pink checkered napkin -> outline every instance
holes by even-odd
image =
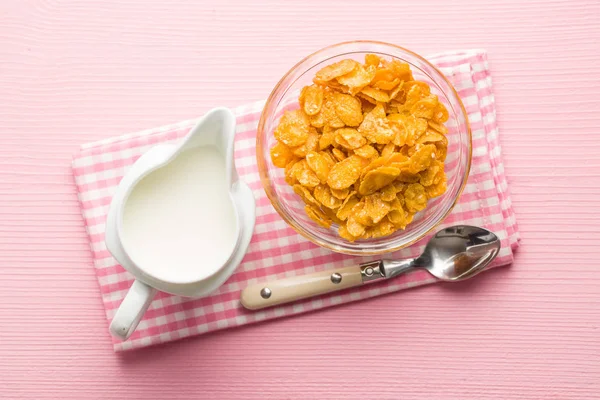
[[[420,271],[378,284],[369,285],[342,292],[257,312],[246,311],[239,303],[239,292],[251,283],[358,264],[366,259],[333,253],[309,242],[287,226],[271,206],[261,186],[255,159],[255,133],[264,101],[234,109],[237,116],[236,166],[241,178],[253,189],[257,202],[257,215],[255,231],[246,256],[234,275],[210,297],[194,300],[162,293],[155,298],[135,333],[125,343],[114,339],[114,351],[139,348],[217,330],[299,313],[435,282],[427,272]],[[461,97],[468,112],[473,134],[473,160],[468,184],[452,213],[444,222],[444,226],[460,223],[483,226],[495,232],[502,241],[502,248],[493,266],[510,264],[520,239],[507,188],[501,156],[492,86],[485,53],[480,51],[462,51],[436,55],[429,58],[451,81]],[[104,244],[105,222],[111,197],[124,174],[137,158],[154,145],[183,137],[194,124],[195,119],[180,123],[84,145],[73,161],[73,171],[107,317],[111,319],[133,281],[132,276],[116,263]],[[409,248],[400,251],[389,257],[412,257],[422,252],[424,240]]]

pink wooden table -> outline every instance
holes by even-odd
[[[596,1],[459,1],[425,0],[412,3],[392,1],[304,1],[295,4],[271,1],[117,1],[17,0],[0,2],[0,398],[113,399],[147,398],[178,399],[220,398],[265,399],[301,398],[480,399],[600,399],[600,112],[600,4]],[[197,116],[216,104],[231,106],[266,97],[278,78],[301,57],[325,45],[358,38],[395,42],[423,54],[452,49],[487,48],[494,81],[505,163],[523,239],[515,264],[460,285],[435,285],[306,315],[218,333],[122,355],[113,354],[70,170],[70,158],[81,143]]]

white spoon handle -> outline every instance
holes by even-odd
[[[251,285],[245,288],[241,294],[241,302],[244,307],[248,309],[255,310],[273,306],[349,288],[362,285],[363,281],[361,270],[361,266],[353,266],[335,270],[330,270],[263,283]]]

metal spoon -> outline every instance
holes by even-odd
[[[306,298],[395,277],[401,274],[418,269],[424,269],[442,281],[460,281],[471,277],[482,271],[496,256],[500,249],[500,241],[495,234],[483,228],[462,225],[443,229],[435,234],[427,244],[422,255],[414,259],[400,260],[378,260],[350,267],[283,279],[270,282],[250,285],[241,292],[241,303],[246,309],[256,310]]]

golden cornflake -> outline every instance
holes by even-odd
[[[395,134],[389,125],[383,106],[379,103],[372,111],[365,115],[364,119],[357,131],[372,143],[383,144],[389,143],[394,138]]]
[[[294,185],[297,181],[297,176],[303,169],[306,162],[305,160],[300,160],[296,159],[291,161],[286,165],[285,170],[285,176],[286,182],[290,185]]]
[[[365,64],[368,65],[373,65],[377,67],[380,63],[381,62],[381,58],[378,56],[374,54],[367,54],[365,57]]]
[[[444,136],[442,140],[437,142],[435,142],[436,150],[436,159],[443,162],[446,158],[447,153],[448,141],[446,137]]]
[[[346,154],[342,151],[340,149],[334,148],[333,147],[332,152],[333,156],[338,160],[336,161],[340,161],[340,162],[346,158]]]
[[[324,206],[330,209],[338,209],[342,204],[342,200],[339,199],[333,196],[329,187],[325,185],[319,185],[315,187],[313,195],[316,200]]]
[[[427,130],[424,135],[420,136],[417,141],[417,144],[432,143],[443,141],[445,138],[443,135],[433,130]]]
[[[300,146],[292,148],[292,153],[296,156],[301,158],[305,157],[310,152],[314,151],[318,148],[319,138],[318,134],[314,128],[309,128],[309,134],[304,144]]]
[[[363,119],[362,108],[360,100],[348,94],[336,93],[334,97],[335,110],[338,117],[343,121],[345,125],[350,126],[359,126]]]
[[[381,189],[391,183],[397,178],[400,173],[400,169],[393,167],[382,166],[373,170],[369,171],[364,177],[361,182],[359,189],[359,193],[362,195],[368,195],[373,193]]]
[[[320,203],[315,199],[309,190],[305,187],[299,184],[295,184],[293,187],[294,192],[300,196],[304,201],[307,204],[312,205],[316,207],[320,207]]]
[[[336,215],[336,211],[328,208],[326,207],[321,207],[320,210],[334,223],[339,225],[343,225],[344,223],[343,221],[339,219]]]
[[[443,124],[431,120],[427,121],[429,127],[435,131],[443,135],[446,135],[448,132],[447,128],[443,125]]]
[[[327,159],[322,155],[314,151],[310,151],[306,156],[306,161],[308,166],[316,175],[321,182],[325,183],[331,167]]]
[[[340,119],[336,112],[336,103],[333,94],[326,93],[324,103],[321,109],[320,114],[322,114],[324,122],[324,125],[333,128],[339,128],[344,127],[345,123]]]
[[[371,218],[373,224],[376,224],[384,218],[388,214],[391,209],[390,203],[383,200],[380,193],[374,193],[370,195],[364,197],[365,204],[364,209],[369,217]]]
[[[278,126],[274,131],[274,135],[277,140],[288,146],[293,147],[299,146],[305,143],[309,134],[310,123],[307,116],[300,110],[296,110],[294,111],[286,111],[282,117]]]
[[[382,220],[382,221],[371,227],[367,229],[364,236],[367,238],[375,238],[384,237],[389,235],[396,231],[397,229],[394,224],[387,220]]]
[[[434,110],[433,116],[433,120],[438,123],[441,124],[445,123],[448,120],[449,116],[448,112],[446,108],[442,103],[438,103]]]
[[[344,75],[353,71],[356,67],[360,65],[356,60],[347,59],[330,65],[323,68],[317,72],[314,79],[315,83],[320,84],[328,82],[337,77]]]
[[[325,159],[325,160],[329,166],[329,168],[333,167],[336,163],[337,161],[329,150],[327,151],[322,151],[318,153]]]
[[[365,197],[361,201],[354,206],[348,218],[352,218],[362,225],[369,226],[373,224],[373,220],[368,213],[366,206]]]
[[[428,119],[433,119],[434,110],[438,103],[437,98],[427,97],[429,98],[422,99],[418,101],[413,105],[411,109],[411,113],[416,117]]]
[[[385,145],[381,151],[381,156],[383,157],[387,157],[392,155],[395,154],[395,150],[396,150],[394,143],[390,142]]]
[[[439,177],[439,180],[436,176],[436,180],[438,180],[438,182],[432,185],[425,188],[426,192],[428,198],[432,198],[437,197],[443,194],[446,190],[447,180],[446,175],[442,172]]]
[[[348,188],[356,182],[360,175],[362,164],[361,158],[357,156],[351,156],[336,164],[330,171],[328,176],[327,183],[331,188],[340,190]]]
[[[319,184],[320,181],[314,172],[307,166],[307,161],[303,159],[292,167],[290,173],[301,185],[312,188]]]
[[[314,221],[321,226],[325,228],[330,228],[332,222],[325,214],[325,213],[318,208],[307,204],[305,207],[305,211],[308,216]]]
[[[412,155],[409,160],[410,166],[410,172],[417,173],[424,170],[428,168],[436,158],[436,149],[435,145],[429,144],[425,145],[421,145]]]
[[[320,112],[323,103],[324,97],[324,92],[322,87],[315,85],[310,85],[312,86],[307,86],[302,89],[299,101],[300,104],[305,113],[310,116],[314,116]]]
[[[366,159],[370,159],[379,157],[379,154],[375,148],[370,145],[365,145],[361,147],[354,150],[355,154]]]
[[[403,229],[406,225],[406,213],[403,208],[399,207],[401,208],[394,209],[388,213],[387,217],[390,222],[394,224],[395,227],[399,227]]]
[[[390,202],[396,199],[396,195],[397,193],[396,188],[393,184],[389,184],[381,189],[381,192],[380,190],[382,200]]]
[[[407,63],[403,63],[397,60],[390,61],[384,61],[384,65],[387,69],[391,70],[395,77],[405,81],[412,81],[413,79],[412,73],[410,67]]]
[[[348,217],[346,224],[346,228],[349,234],[353,236],[354,237],[358,237],[362,236],[365,232],[365,230],[366,226],[357,221],[356,217],[352,214]]]
[[[335,136],[335,130],[332,128],[328,127],[323,129],[322,133],[319,139],[319,148],[320,150],[324,150],[331,146],[334,142]]]
[[[424,187],[418,183],[414,183],[409,185],[404,194],[405,202],[406,207],[409,212],[416,212],[420,211],[426,207],[427,200],[427,196]]]
[[[285,168],[288,163],[292,160],[294,156],[289,147],[280,142],[278,142],[271,148],[270,152],[271,158],[274,165],[280,168]]]
[[[420,179],[419,183],[425,187],[430,186],[437,183],[441,180],[441,176],[443,173],[444,166],[442,162],[436,160],[430,167],[423,171],[419,173]]]
[[[351,192],[346,198],[337,212],[337,217],[342,221],[346,220],[349,216],[353,208],[359,201],[358,196],[357,198],[356,192]]]
[[[336,189],[331,189],[331,192],[333,196],[339,199],[343,200],[347,198],[350,192],[351,191],[347,188],[345,189],[338,190]]]
[[[371,98],[378,102],[386,103],[390,101],[390,98],[388,94],[384,91],[371,87],[367,87],[363,89],[362,88],[361,94],[362,93],[370,98]]]
[[[395,88],[401,81],[397,78],[392,79],[394,80],[389,81],[385,80],[381,80],[374,83],[373,82],[373,87],[378,89],[385,90],[391,90]],[[391,99],[391,95],[390,93],[390,97]]]
[[[356,149],[361,147],[366,144],[366,140],[356,129],[350,128],[340,128],[335,133],[335,139],[338,144],[343,147],[347,149]]]
[[[339,77],[337,81],[344,86],[348,87],[348,92],[353,95],[359,92],[372,81],[375,76],[376,71],[376,67],[372,65],[365,67],[359,64],[354,70],[349,73]]]
[[[357,238],[357,237],[351,235],[348,230],[346,226],[346,225],[343,224],[339,226],[338,231],[339,236],[351,242],[353,242],[358,239]]]

